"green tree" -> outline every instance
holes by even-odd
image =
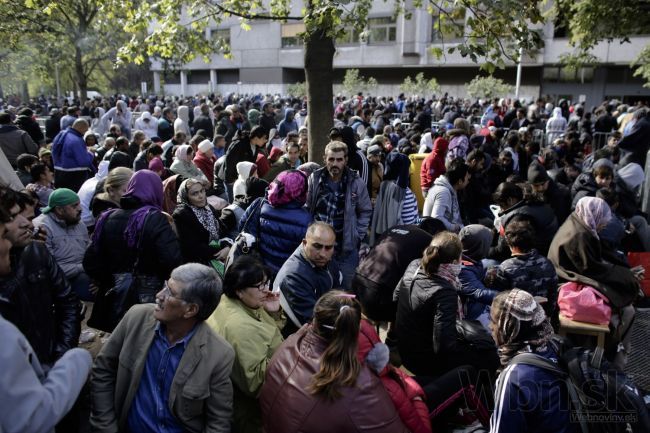
[[[378,84],[377,80],[371,76],[367,78],[360,75],[359,69],[348,69],[345,74],[342,86],[345,95],[350,97],[355,95],[360,92],[365,93],[370,93],[377,88]]]
[[[426,95],[430,95],[440,91],[440,87],[436,79],[432,78],[427,81],[424,77],[424,73],[418,73],[413,81],[410,76],[407,76],[403,83],[400,86],[401,91],[408,95],[413,96],[425,97]]]
[[[512,91],[512,86],[505,83],[500,79],[495,78],[491,76],[476,76],[470,83],[466,83],[466,89],[469,96],[473,98],[482,98],[487,99],[505,95]]]
[[[249,29],[252,20],[275,20],[283,22],[304,22],[306,29],[301,36],[304,43],[304,64],[308,99],[310,148],[309,159],[314,160],[321,158],[327,139],[327,133],[333,122],[332,93],[333,59],[335,52],[335,42],[352,29],[359,34],[367,33],[368,14],[372,5],[372,0],[303,0],[303,8],[300,14],[292,15],[291,0],[153,0],[138,6],[134,0],[125,0],[122,7],[129,17],[125,29],[132,37],[119,52],[121,61],[143,63],[149,56],[168,62],[185,63],[197,56],[203,56],[207,61],[210,55],[223,49],[224,41],[205,42],[204,32],[207,26],[229,17],[240,17],[242,29]],[[543,19],[537,0],[406,0],[393,0],[395,16],[405,15],[408,19],[417,8],[425,7],[440,20],[458,27],[453,10],[460,8],[467,12],[468,19],[463,24],[463,39],[455,45],[433,51],[439,56],[456,51],[481,65],[488,72],[505,65],[504,59],[517,57],[520,47],[526,51],[539,48],[543,42],[539,29]]]

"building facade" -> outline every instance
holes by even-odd
[[[364,38],[351,29],[336,44],[334,83],[341,83],[346,69],[357,68],[363,76],[376,78],[380,86],[372,93],[393,97],[400,93],[399,86],[405,78],[423,72],[426,78],[436,78],[443,91],[455,96],[466,96],[465,85],[480,72],[478,65],[456,53],[438,59],[431,52],[431,47],[447,47],[458,42],[458,35],[442,34],[435,29],[436,16],[430,15],[424,8],[413,9],[410,20],[402,15],[394,19],[392,3],[376,0],[369,15],[367,36]],[[221,37],[230,42],[232,58],[228,59],[218,53],[212,56],[208,64],[201,57],[183,66],[180,71],[164,72],[163,64],[153,61],[154,92],[178,95],[187,95],[236,92],[242,94],[263,93],[284,94],[288,85],[304,80],[303,46],[297,35],[304,30],[304,24],[256,21],[250,23],[251,31],[242,30],[237,19],[231,18],[206,30],[206,38]],[[606,98],[614,98],[631,103],[640,100],[650,101],[650,89],[643,87],[643,80],[634,76],[630,64],[644,46],[650,43],[650,35],[630,36],[630,43],[604,42],[595,47],[592,52],[599,60],[599,65],[575,70],[560,65],[560,56],[571,51],[563,29],[548,23],[543,27],[545,47],[534,56],[524,56],[522,63],[522,75],[520,96],[529,100],[541,96],[549,96],[555,99],[562,98],[594,105]],[[516,77],[516,65],[511,64],[503,70],[498,70],[494,75],[514,86]],[[464,24],[466,17],[459,13],[455,18]],[[300,5],[296,5],[295,13],[300,14]]]

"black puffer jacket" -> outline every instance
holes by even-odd
[[[397,289],[398,303],[395,327],[400,355],[406,368],[417,375],[436,376],[462,365],[471,364],[479,368],[495,369],[498,364],[496,349],[489,353],[480,352],[472,349],[458,340],[456,330],[456,321],[459,308],[457,290],[446,280],[436,275],[431,277],[419,268],[421,260],[417,259],[409,264]]]
[[[92,243],[87,249],[83,263],[86,273],[105,288],[112,287],[112,274],[131,272],[137,257],[136,250],[128,248],[123,234],[127,225],[129,218],[139,206],[133,202],[122,199],[121,203],[124,208],[114,211],[105,221],[98,239],[98,244]],[[141,248],[137,270],[139,274],[158,277],[161,281],[169,278],[171,271],[182,263],[179,241],[167,217],[157,210],[149,213],[141,238]]]
[[[15,248],[11,250],[12,274],[0,280],[0,314],[15,325],[25,336],[33,348],[42,364],[51,365],[70,349],[76,347],[80,333],[80,304],[78,298],[65,278],[64,273],[42,243],[33,242],[24,248],[19,249]]]

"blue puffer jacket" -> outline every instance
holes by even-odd
[[[311,214],[298,203],[292,202],[282,206],[274,207],[265,199],[259,198],[248,207],[240,222],[240,231],[244,231],[256,237],[259,245],[259,250],[265,264],[272,270],[274,276],[301,243],[305,236],[307,228],[313,219]],[[259,218],[254,215],[248,216],[253,212],[258,213]],[[263,200],[260,207],[258,200]]]
[[[459,275],[459,279],[461,283],[460,297],[463,304],[464,313],[466,319],[477,319],[491,304],[498,291],[485,287],[483,282],[486,272],[481,262],[475,262],[464,256],[462,262],[462,267]]]

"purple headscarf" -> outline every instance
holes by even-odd
[[[132,198],[137,200],[141,206],[131,214],[124,232],[124,238],[127,242],[128,248],[134,248],[137,246],[138,236],[143,229],[147,214],[151,211],[162,211],[163,197],[163,191],[162,180],[155,172],[144,169],[136,172],[131,178],[127,186],[126,192],[122,198],[127,199]],[[97,242],[106,218],[110,215],[111,211],[106,211],[101,215],[96,224],[92,242]]]

